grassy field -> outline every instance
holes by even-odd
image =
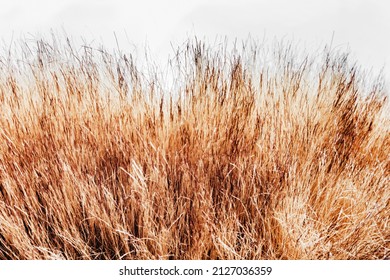
[[[276,44],[267,49],[252,42],[230,48],[225,45],[208,45],[194,39],[179,47],[167,70],[151,64],[141,71],[131,54],[86,46],[74,47],[69,39],[23,42],[4,51],[0,59],[0,259],[390,259],[390,116],[388,94],[380,79],[368,75],[344,53],[326,48],[316,53],[305,53],[291,44]],[[172,78],[164,79],[166,72]]]

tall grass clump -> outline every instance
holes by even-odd
[[[70,40],[54,39],[16,44],[0,56],[0,259],[390,259],[390,135],[388,94],[380,79],[370,78],[344,53],[326,48],[319,53],[306,54],[289,44],[275,44],[270,48],[247,41],[242,47],[212,46],[193,39],[178,49],[167,71],[172,78],[166,80],[157,70],[148,72],[140,70],[131,54],[88,46],[74,47]]]

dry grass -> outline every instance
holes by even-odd
[[[370,82],[356,65],[350,63],[348,55],[326,50],[314,56],[301,55],[290,45],[275,48],[267,54],[261,48],[249,42],[239,51],[221,47],[209,47],[195,40],[180,48],[168,68],[176,78],[176,85],[167,90],[156,70],[144,75],[138,70],[130,55],[117,52],[112,54],[86,46],[77,49],[68,41],[54,40],[23,44],[17,53],[7,52],[0,61],[0,259],[389,259],[390,255],[390,163],[389,104],[380,81]]]

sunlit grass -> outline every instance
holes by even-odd
[[[389,106],[381,80],[370,81],[348,58],[348,54],[338,53],[325,48],[321,54],[299,54],[291,45],[277,46],[267,53],[250,41],[239,50],[229,50],[226,46],[212,47],[194,40],[179,48],[169,70],[176,84],[169,88],[157,74],[140,72],[130,54],[108,52],[87,46],[76,48],[66,39],[25,44],[17,54],[5,53],[0,59],[0,259],[389,259],[390,241],[390,163]]]

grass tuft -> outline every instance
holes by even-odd
[[[158,71],[146,74],[139,70],[131,55],[83,46],[77,50],[70,39],[20,44],[19,50],[0,57],[0,259],[390,259],[390,136],[388,94],[379,80],[369,81],[356,64],[351,63],[348,55],[326,49],[314,56],[300,53],[291,45],[275,45],[271,52],[249,41],[240,48],[229,49],[226,45],[216,47],[194,40],[179,48],[169,67],[173,81],[159,76]]]

